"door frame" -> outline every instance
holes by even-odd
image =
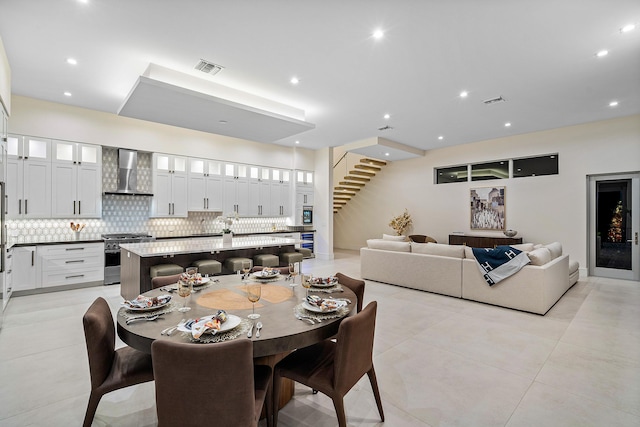
[[[587,249],[588,268],[589,276],[604,277],[619,279],[640,281],[640,247],[637,242],[638,236],[640,232],[640,215],[636,214],[640,211],[640,172],[630,172],[626,173],[619,173],[588,175],[587,178]],[[628,180],[631,179],[631,192],[632,196],[631,207],[632,212],[637,212],[631,216],[632,238],[631,270],[626,270],[601,267],[596,267],[596,183],[602,181]]]

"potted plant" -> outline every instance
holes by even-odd
[[[228,216],[224,217],[223,216],[217,217],[223,224],[222,234],[223,240],[223,244],[228,244],[232,243],[232,233],[231,226],[237,219],[237,213],[235,217]]]

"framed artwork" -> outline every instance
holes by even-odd
[[[494,230],[505,231],[505,186],[499,187],[490,187],[474,188],[470,189],[470,228],[473,230]]]

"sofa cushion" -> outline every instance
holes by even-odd
[[[562,254],[562,245],[558,242],[553,242],[548,244],[544,245],[544,247],[548,248],[551,253],[551,259],[555,259],[561,256]]]
[[[370,249],[377,249],[393,251],[404,252],[410,252],[411,249],[410,242],[391,241],[387,240],[379,239],[367,239],[367,244]]]
[[[465,259],[466,258],[471,259],[475,259],[475,257],[473,253],[473,248],[465,245],[464,248]]]
[[[406,236],[402,235],[398,236],[394,235],[383,234],[382,237],[383,240],[392,241],[399,241],[403,242],[408,240],[407,239]]]
[[[551,253],[549,249],[545,247],[540,247],[542,248],[535,249],[527,253],[532,265],[541,266],[551,261]]]
[[[509,245],[512,247],[521,251],[528,252],[533,250],[534,248],[534,244],[532,243],[522,243],[524,244],[519,244]]]
[[[461,259],[464,258],[464,246],[458,245],[439,244],[430,242],[426,243],[419,243],[411,242],[411,252],[417,253],[450,257],[459,258]]]

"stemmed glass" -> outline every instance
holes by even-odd
[[[312,276],[310,275],[303,275],[305,274],[301,275],[301,281],[302,285],[306,290],[306,296],[307,298],[309,294],[309,290],[312,284]]]
[[[250,271],[250,268],[247,266],[243,266],[243,270],[244,276],[243,275],[244,280],[248,280],[248,275]]]
[[[192,281],[188,279],[184,280],[181,278],[178,282],[178,295],[184,298],[184,303],[183,307],[179,308],[178,311],[184,313],[192,309],[186,306],[187,297],[191,294],[193,289],[193,285]]]
[[[295,279],[296,275],[298,275],[298,271],[294,263],[289,263],[288,266],[290,276],[292,277],[290,286],[296,286]]]
[[[248,318],[253,320],[259,318],[260,314],[255,314],[255,303],[260,300],[261,296],[261,284],[254,283],[248,285],[246,289],[247,289],[247,297],[252,304],[252,314],[248,315]]]

